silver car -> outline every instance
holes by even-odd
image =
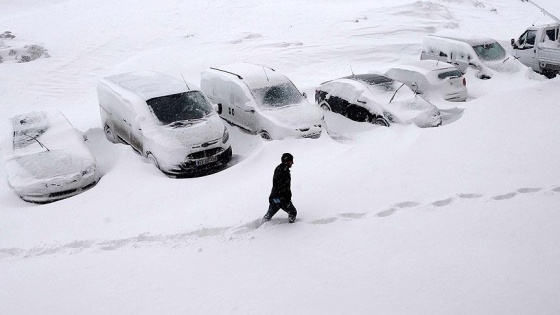
[[[11,145],[4,149],[4,154],[9,184],[23,200],[36,203],[48,203],[76,195],[94,186],[99,180],[95,159],[85,144],[85,136],[70,124],[64,115],[57,111],[38,111],[19,115],[12,118],[13,138]]]
[[[433,95],[440,95],[444,99],[450,101],[466,101],[468,95],[467,82],[463,75],[456,67],[444,62],[440,62],[432,60],[421,60],[419,61],[394,67],[385,72],[385,76],[404,83],[417,93],[425,97],[429,98]]]

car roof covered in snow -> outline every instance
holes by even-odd
[[[342,79],[348,79],[356,81],[361,81],[366,83],[372,85],[387,83],[394,81],[394,80],[382,75],[376,74],[356,74],[358,75],[353,75],[341,78]]]
[[[393,67],[395,69],[400,69],[412,71],[420,73],[426,75],[430,72],[436,70],[456,70],[458,69],[454,66],[447,63],[435,60],[420,60],[411,62],[401,65]]]
[[[213,70],[221,72],[222,74],[227,75],[234,76],[246,83],[249,88],[254,89],[290,82],[290,80],[284,75],[271,68],[264,66],[247,63],[236,63],[223,66],[210,68]]]
[[[476,45],[487,44],[497,42],[496,40],[489,37],[479,36],[474,36],[468,33],[458,31],[454,30],[453,31],[449,30],[443,30],[426,36],[429,37],[436,37],[453,40],[459,41],[467,43],[472,46]]]
[[[197,86],[191,83],[187,83],[168,75],[153,71],[138,71],[114,75],[103,78],[107,81],[133,92],[145,100],[148,100],[153,98],[181,93],[191,90],[198,90]]]

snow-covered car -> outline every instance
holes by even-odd
[[[456,67],[444,62],[432,60],[422,60],[394,67],[385,72],[385,76],[397,81],[403,82],[414,91],[429,99],[433,94],[440,95],[444,99],[450,101],[465,101],[468,96],[468,91],[466,81],[463,75]]]
[[[316,103],[323,109],[337,113],[359,122],[368,122],[379,125],[388,126],[393,123],[413,123],[420,127],[436,127],[442,125],[442,117],[438,108],[415,93],[403,83],[394,80],[385,76],[376,74],[359,74],[328,81],[323,83],[316,89],[315,96]]]
[[[114,75],[102,79],[98,82],[97,89],[102,123],[107,139],[114,143],[122,142],[129,145],[140,154],[148,159],[165,174],[171,177],[198,175],[225,165],[231,160],[232,154],[228,130],[203,92],[194,85],[161,73],[150,71],[141,71]]]
[[[467,69],[471,67],[475,69],[475,77],[482,79],[489,79],[494,75],[494,71],[507,73],[516,72],[522,69],[523,65],[509,54],[506,51],[497,41],[491,38],[474,36],[456,31],[442,31],[424,37],[420,60],[436,60],[446,62],[456,66],[462,73],[466,73]]]
[[[318,138],[321,134],[323,122],[323,113],[310,103],[287,77],[271,68],[247,63],[238,63],[216,68],[211,68],[201,73],[201,88],[216,106],[221,117],[228,122],[254,134],[258,134],[265,139],[282,139],[287,137],[302,138]]]
[[[76,195],[92,187],[98,182],[99,178],[95,159],[85,144],[85,135],[73,127],[63,114],[58,111],[52,110],[50,111],[38,111],[18,115],[11,118],[11,123],[13,131],[13,140],[8,144],[4,144],[4,155],[9,184],[23,200],[36,203],[48,203]]]

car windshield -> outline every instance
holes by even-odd
[[[359,80],[366,84],[369,90],[378,102],[387,104],[391,102],[405,100],[411,97],[414,97],[415,93],[407,86],[400,82],[384,77],[384,80],[380,81],[371,81]]]
[[[297,88],[290,82],[285,82],[280,84],[271,86],[267,86],[262,88],[256,89],[252,89],[252,92],[256,99],[259,105],[266,108],[274,108],[281,107],[293,104],[297,104],[301,102],[303,98],[301,94]]]
[[[505,59],[506,53],[502,46],[498,42],[494,42],[480,45],[473,46],[473,48],[481,60],[486,61],[491,61]]]
[[[212,107],[205,97],[198,91],[192,91],[188,92],[159,97],[157,97],[146,101],[159,121],[165,125],[180,121],[194,120],[203,118],[212,112]]]
[[[458,78],[462,76],[462,74],[459,70],[453,69],[454,70],[443,71],[445,72],[438,73],[438,78],[442,80],[446,79],[447,78]]]

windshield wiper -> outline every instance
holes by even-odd
[[[395,90],[395,92],[391,98],[389,102],[390,103],[391,103],[396,95],[396,94],[405,84],[403,83],[400,87]]]
[[[34,137],[31,136],[27,134],[22,134],[28,137],[37,142],[40,146],[48,151],[50,151],[44,144],[37,139],[40,136],[38,135]]]

